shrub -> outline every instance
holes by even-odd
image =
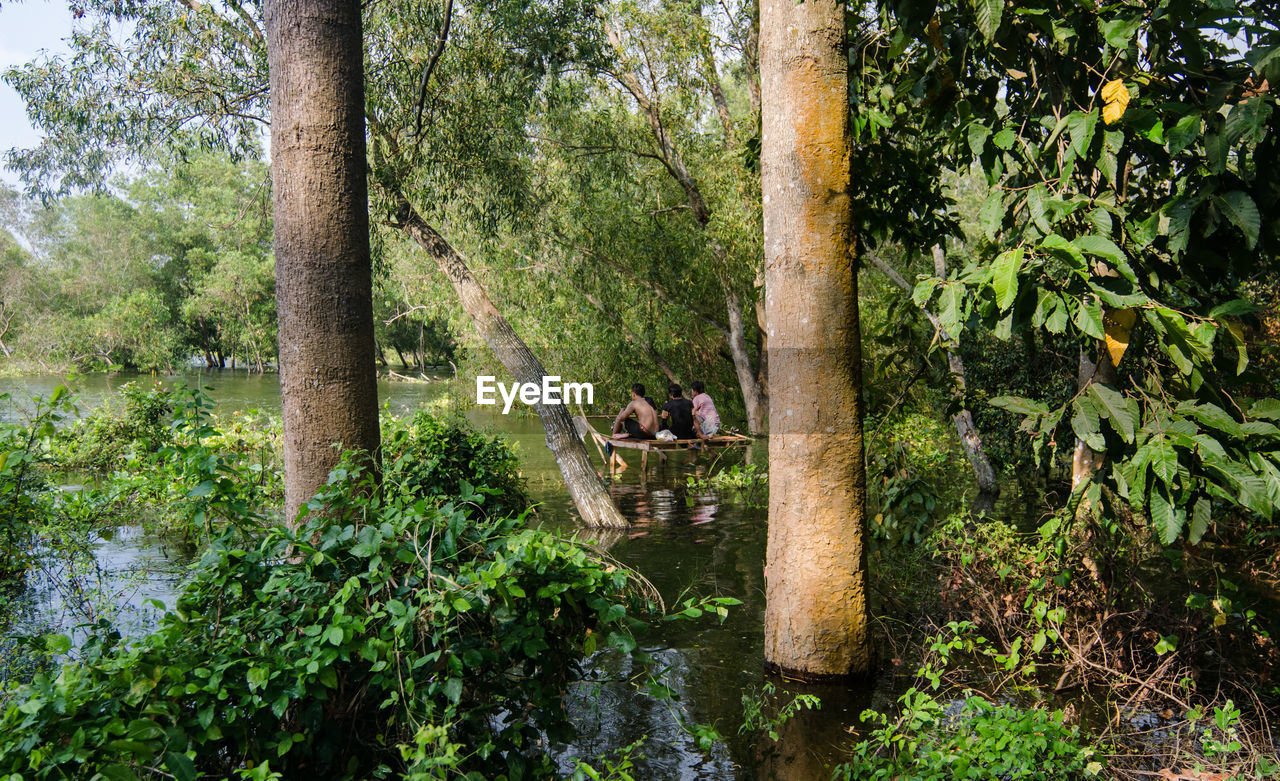
[[[407,420],[391,418],[384,421],[382,450],[385,467],[405,489],[424,497],[457,497],[463,483],[484,486],[492,490],[486,509],[498,513],[520,512],[527,506],[528,500],[519,471],[519,460],[502,435],[487,435],[473,429],[460,418],[451,418],[420,411]]]
[[[257,545],[241,547],[229,536],[215,540],[176,604],[153,634],[130,646],[105,628],[57,677],[39,675],[14,695],[0,720],[0,771],[32,779],[77,777],[194,779],[199,775],[364,778],[403,774],[411,763],[418,778],[475,771],[480,777],[545,775],[553,771],[544,748],[572,734],[561,700],[583,654],[607,645],[634,649],[631,626],[654,609],[631,588],[630,577],[580,545],[525,526],[523,518],[490,517],[481,512],[499,492],[489,488],[472,489],[462,476],[458,500],[437,507],[416,490],[416,463],[388,469],[380,490],[365,471],[348,459],[310,506],[317,511],[298,533],[273,528]]]
[[[950,781],[954,779],[997,779],[1015,781],[1022,779],[1059,780],[1098,776],[1103,768],[1093,748],[1081,745],[1079,728],[1066,726],[1062,712],[1037,708],[1023,709],[1007,704],[995,704],[974,696],[955,707],[948,708],[926,693],[911,688],[899,700],[903,708],[896,719],[871,709],[863,713],[863,720],[875,726],[868,738],[855,745],[852,761],[837,768],[832,778],[847,781],[877,779],[911,779],[915,781]]]

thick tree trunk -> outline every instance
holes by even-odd
[[[404,231],[432,257],[453,286],[458,299],[476,327],[478,333],[517,382],[541,384],[546,370],[493,304],[484,288],[450,244],[421,217],[406,199],[401,198],[399,220]],[[627,524],[589,460],[587,453],[565,405],[537,403],[535,407],[546,432],[546,444],[553,453],[582,521],[588,526],[626,528]]]
[[[376,454],[380,441],[375,367],[364,120],[364,86],[361,6],[359,0],[269,0],[265,9],[269,55],[276,276],[283,423],[286,521],[293,523],[300,508],[323,486],[340,455],[334,443]]]
[[[856,272],[850,253],[850,143],[844,3],[824,0],[766,2],[761,9],[760,49],[763,114],[766,119],[762,150],[767,321],[770,329],[770,486],[764,657],[772,668],[806,678],[845,676],[868,671],[871,665],[866,595],[865,474],[862,431],[861,358]]]

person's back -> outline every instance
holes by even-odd
[[[696,437],[694,426],[694,407],[691,401],[682,397],[670,398],[663,408],[666,413],[670,430],[678,439],[692,439]]]
[[[706,392],[704,384],[697,380],[691,386],[694,392],[692,401],[693,413],[697,420],[700,431],[706,436],[712,436],[720,428],[720,419],[713,400]]]

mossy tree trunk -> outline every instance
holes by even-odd
[[[850,252],[850,143],[844,3],[830,0],[764,0],[761,10],[760,51],[762,94],[762,176],[770,385],[770,490],[764,656],[769,667],[804,678],[840,677],[867,671],[871,665],[866,599],[865,498],[857,276]]]

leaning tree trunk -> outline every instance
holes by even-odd
[[[432,257],[453,286],[458,299],[482,338],[517,382],[541,384],[547,371],[493,304],[484,288],[451,245],[419,215],[407,199],[401,198],[399,220],[404,231]],[[612,500],[605,485],[591,464],[587,453],[565,405],[537,403],[535,407],[546,432],[546,443],[554,456],[580,516],[587,526],[625,528],[628,524]]]
[[[269,0],[265,7],[269,61],[272,128],[272,166],[280,376],[284,429],[285,519],[294,523],[300,509],[323,486],[340,455],[335,443],[376,454],[380,440],[377,402],[366,174],[362,24],[360,0]]]
[[[842,676],[868,671],[871,663],[866,596],[865,477],[862,429],[861,358],[856,271],[850,253],[850,145],[844,3],[831,0],[764,3],[761,12],[760,53],[765,125],[761,154],[770,378],[770,486],[764,657],[769,666],[807,679]]]
[[[999,491],[995,472],[985,452],[976,423],[971,412],[963,403],[967,380],[963,360],[957,351],[951,348],[947,352],[949,370],[953,380],[953,396],[959,405],[958,411],[952,418],[959,440],[974,473],[982,505],[990,505]],[[875,253],[870,252],[865,255],[873,266],[910,296],[914,288],[900,273]],[[927,309],[921,308],[922,312],[939,333],[941,339],[948,342],[951,338],[937,315]],[[944,279],[946,275],[944,250],[939,246],[934,246],[933,251],[936,274]]]

